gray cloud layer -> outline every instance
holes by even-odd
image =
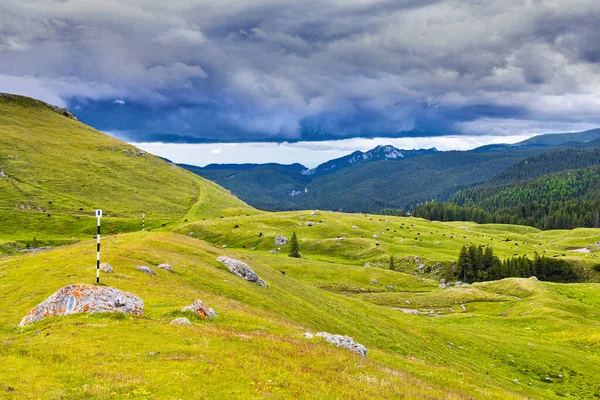
[[[404,135],[406,131],[434,133],[507,134],[553,130],[553,126],[580,129],[600,124],[600,3],[595,0],[428,0],[328,0],[324,1],[156,0],[3,0],[0,4],[0,89],[35,96],[54,103],[75,105],[101,128],[126,132],[140,140],[148,132],[212,139],[293,139],[344,136]],[[115,111],[114,122],[101,119]]]

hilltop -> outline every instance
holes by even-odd
[[[94,209],[104,209],[104,233],[126,232],[141,229],[141,214],[146,213],[147,227],[156,227],[179,220],[253,212],[251,208],[220,187],[142,150],[97,131],[79,122],[67,111],[33,99],[12,95],[1,95],[0,100],[0,190],[0,242],[6,240],[30,243],[35,235],[40,242],[93,235],[95,231]]]

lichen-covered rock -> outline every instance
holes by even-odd
[[[118,290],[116,288],[82,284],[76,284],[63,287],[49,297],[29,312],[22,320],[20,325],[25,326],[52,316],[61,316],[79,313],[120,312],[128,314],[143,315],[144,305],[143,300],[132,294]]]
[[[192,325],[188,318],[182,317],[172,320],[170,323],[171,326],[192,326]]]
[[[203,318],[211,319],[217,317],[216,311],[211,308],[206,307],[202,300],[198,299],[190,305],[183,308],[181,312],[188,312],[186,311],[192,312]]]
[[[155,275],[155,273],[150,267],[146,266],[141,266],[136,269],[140,271],[148,274]]]
[[[163,263],[158,265],[157,268],[165,270],[172,272],[174,271],[173,267],[169,264]]]
[[[101,271],[102,271],[106,273],[113,273],[113,268],[110,264],[106,263],[101,263],[100,266]]]
[[[275,239],[275,244],[280,245],[285,245],[288,243],[288,239],[285,237],[281,235],[277,235]]]
[[[259,285],[267,288],[267,284],[261,279],[258,276],[247,264],[239,260],[233,259],[225,256],[221,256],[216,259],[226,266],[230,272],[248,281]]]
[[[322,337],[329,343],[335,344],[336,346],[350,350],[355,352],[359,354],[364,357],[366,357],[367,353],[366,347],[360,344],[355,342],[351,337],[339,335],[333,335],[329,333],[325,332],[319,332],[314,335],[320,337]]]

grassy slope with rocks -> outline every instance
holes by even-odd
[[[450,399],[587,398],[599,397],[600,299],[596,275],[587,268],[595,263],[596,253],[574,253],[567,249],[596,244],[600,229],[540,232],[529,227],[432,222],[418,219],[321,212],[257,213],[218,188],[150,156],[120,155],[121,151],[99,151],[96,144],[78,153],[73,146],[96,141],[126,150],[134,149],[53,112],[22,101],[0,104],[2,166],[11,181],[0,181],[3,190],[10,185],[37,192],[8,192],[1,213],[4,223],[1,240],[15,241],[35,235],[47,241],[74,236],[86,240],[34,253],[0,257],[0,397],[13,399],[293,398],[446,398]],[[97,206],[115,215],[105,219],[135,230],[136,218],[128,213],[150,208],[168,224],[151,232],[134,232],[104,237],[102,259],[114,266],[114,274],[102,274],[102,283],[138,295],[145,301],[145,317],[102,314],[51,318],[24,328],[16,326],[28,311],[64,285],[94,282],[95,243],[81,220]],[[525,279],[509,279],[446,289],[438,288],[439,268],[454,261],[462,244],[491,242],[500,256],[538,252],[571,260],[585,267],[587,283],[555,284]],[[68,169],[75,159],[97,153],[94,163],[119,165],[106,181],[107,193],[86,192],[85,185],[104,169],[92,167],[77,175]],[[302,338],[305,331],[350,335],[370,350],[366,358],[316,339]],[[247,262],[270,287],[263,288],[232,275],[216,258],[223,255]],[[162,204],[146,175],[155,161],[154,176],[176,181],[169,189],[173,204]],[[219,313],[215,320],[202,320],[178,310],[199,298]],[[296,230],[303,258],[287,258],[288,247],[273,244],[277,233],[289,237]],[[48,218],[44,212],[13,207],[26,198],[43,208],[49,200],[59,205]],[[167,261],[176,271],[157,270],[154,276],[135,270],[140,264],[154,267]],[[46,154],[40,139],[27,140],[26,132],[45,133],[54,152]],[[169,321],[182,315],[191,319],[193,327],[171,327]],[[71,221],[73,205],[86,204],[79,220]],[[395,255],[400,272],[385,268],[388,256]],[[58,157],[57,140],[69,149],[70,158]],[[140,198],[116,185],[136,185]],[[79,133],[65,141],[65,125]],[[63,184],[83,182],[80,190]],[[398,309],[414,309],[419,315],[408,314]],[[25,184],[31,175],[43,177]],[[281,254],[269,253],[279,246]],[[20,135],[4,135],[20,130]]]

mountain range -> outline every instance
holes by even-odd
[[[367,152],[358,151],[344,157],[328,161],[311,170],[300,164],[285,165],[277,164],[245,164],[209,165],[203,168],[189,165],[180,166],[221,185],[249,204],[260,209],[277,211],[307,209],[325,209],[352,212],[379,212],[389,209],[399,209],[410,210],[417,204],[429,201],[444,201],[460,190],[486,184],[497,179],[509,169],[519,168],[519,162],[531,157],[572,148],[582,149],[600,147],[600,128],[579,133],[545,134],[514,144],[497,144],[484,146],[468,151],[439,151],[435,149],[403,150],[390,146],[379,146]]]

